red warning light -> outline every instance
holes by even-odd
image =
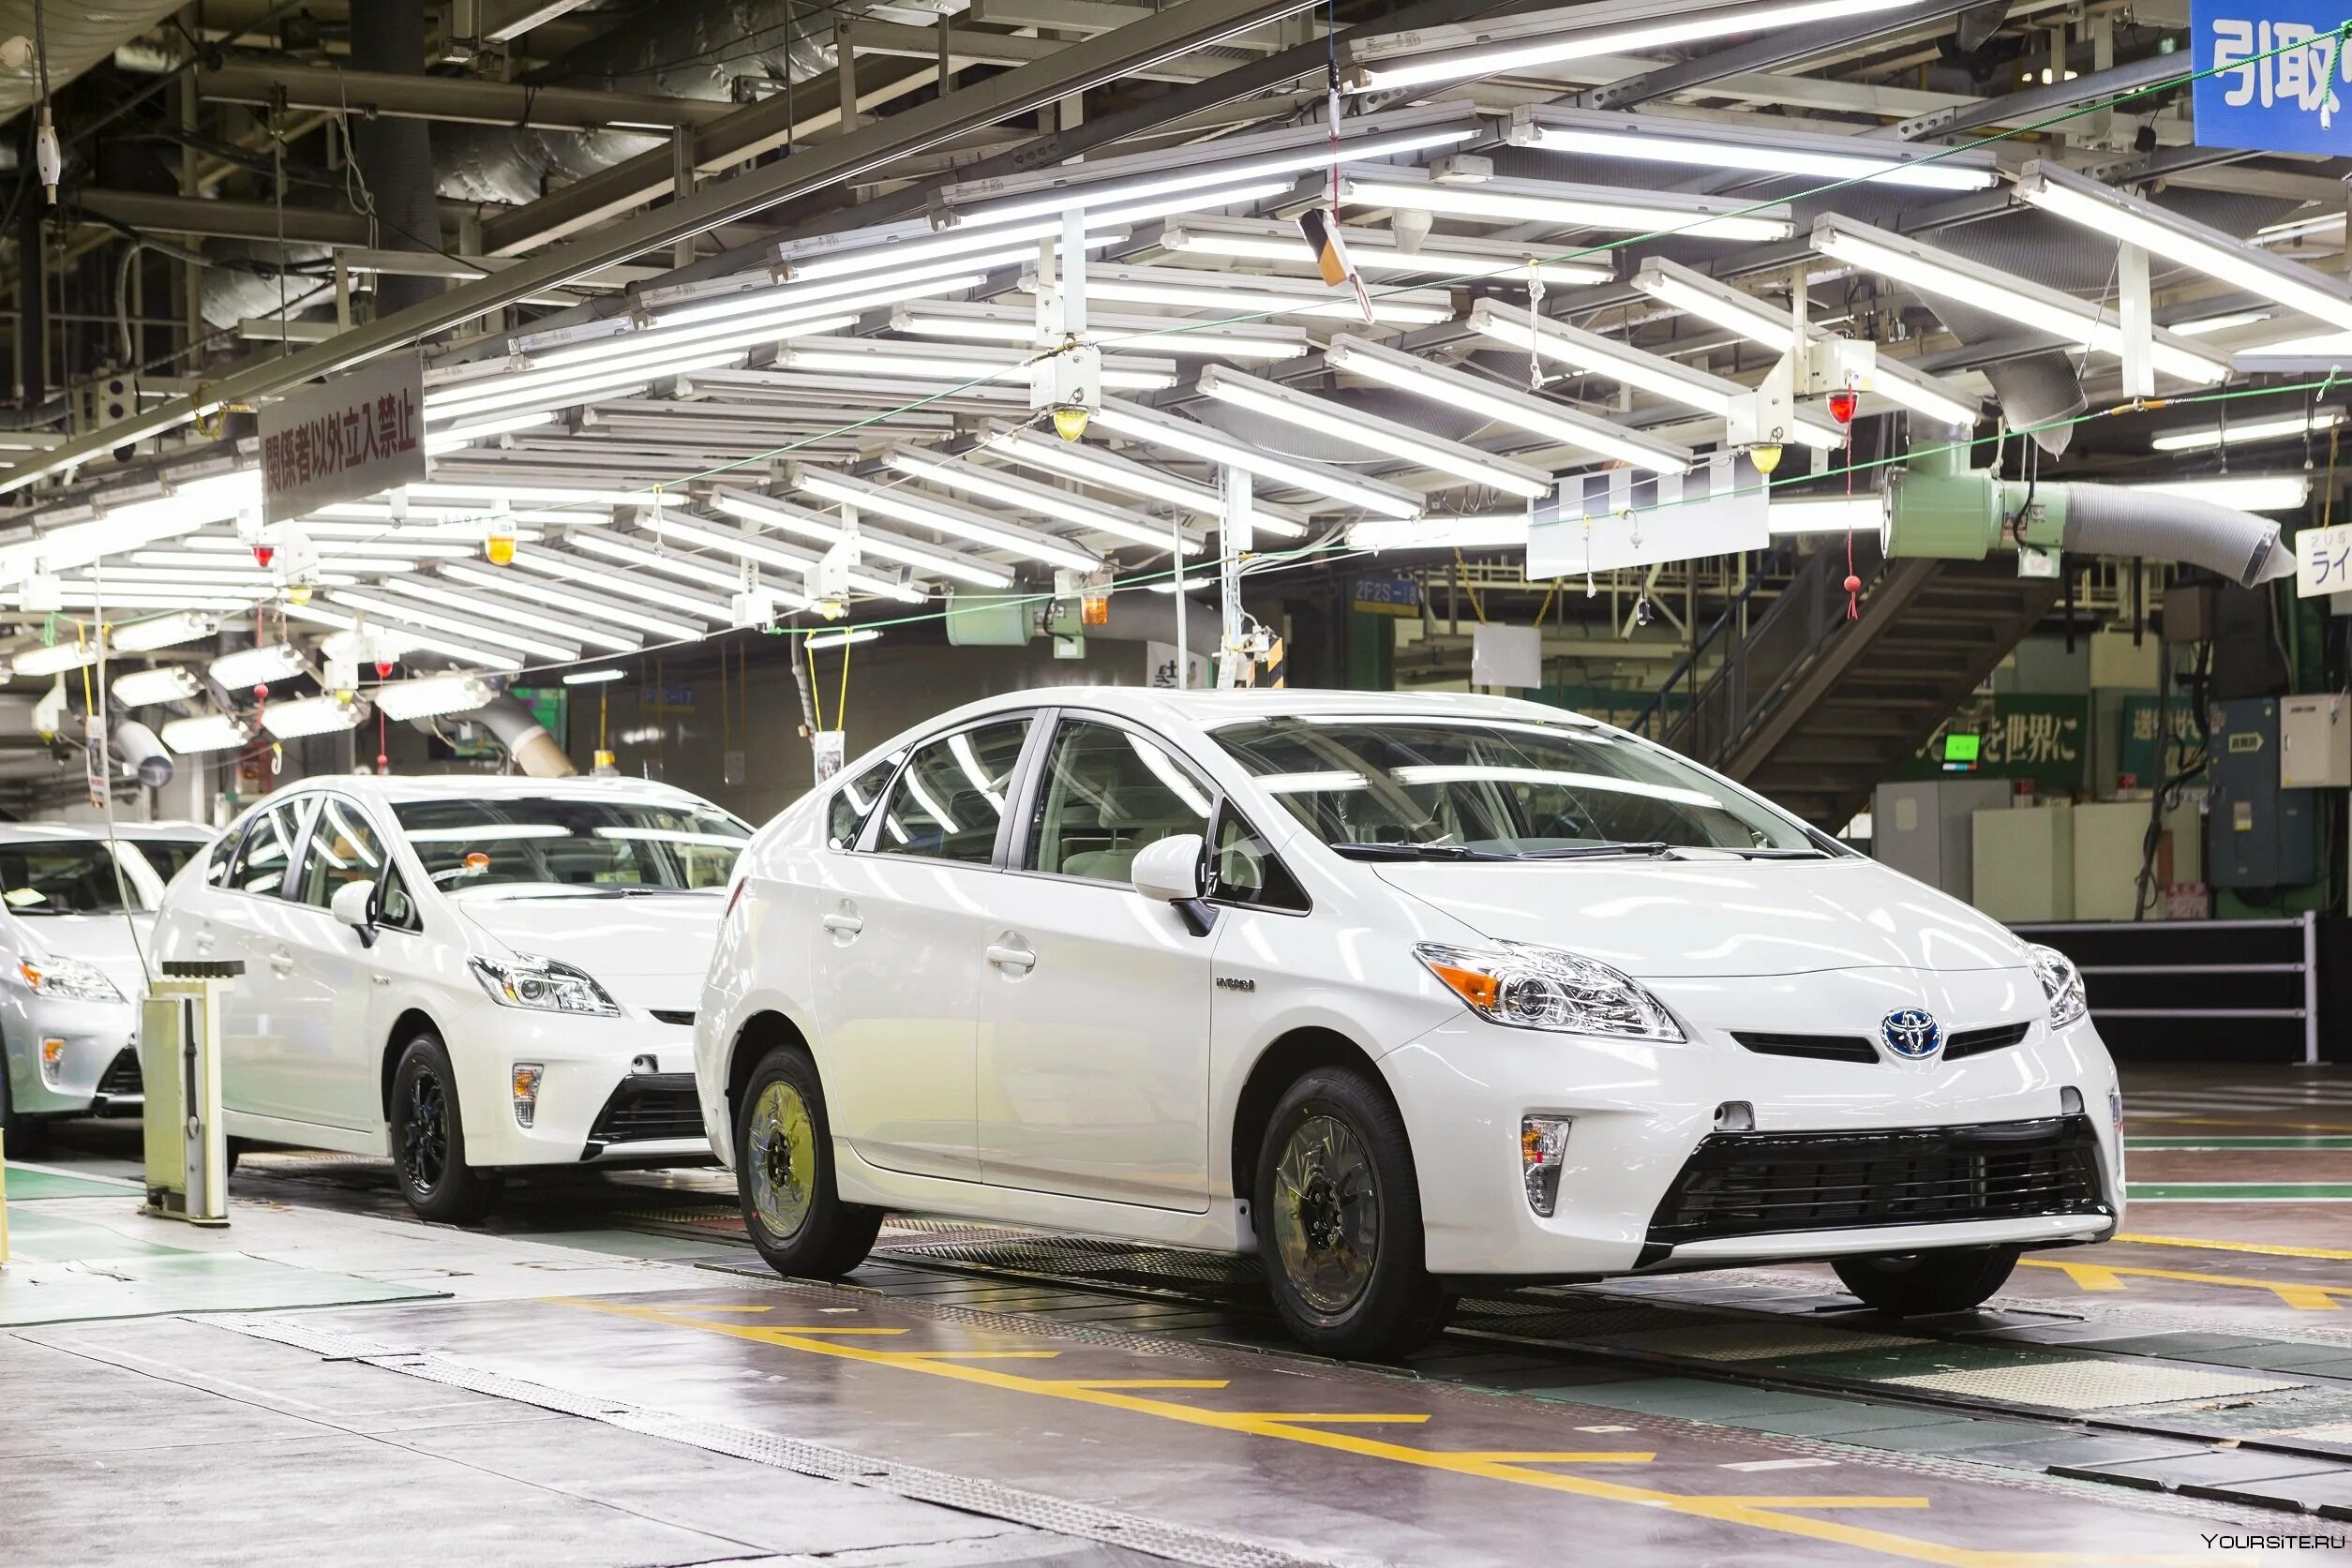
[[[1827,399],[1828,411],[1834,419],[1841,426],[1850,423],[1857,410],[1858,396],[1852,390],[1841,389],[1831,393]]]

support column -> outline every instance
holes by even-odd
[[[19,209],[18,246],[20,275],[18,279],[20,363],[19,368],[22,399],[26,407],[37,407],[47,399],[49,388],[47,370],[48,320],[46,235],[47,206],[38,188],[29,188]],[[24,115],[21,168],[36,169],[34,115]]]
[[[1240,584],[1242,561],[1254,549],[1252,477],[1247,470],[1227,465],[1221,469],[1223,507],[1221,521],[1220,579],[1221,634],[1217,678],[1220,689],[1229,689],[1240,684],[1240,675],[1250,657],[1245,649]]]
[[[431,251],[441,246],[441,228],[428,123],[416,118],[358,117],[351,131],[354,157],[369,191],[381,231],[374,243],[382,248]],[[351,7],[351,57],[353,68],[422,75],[426,35],[423,0],[372,0]],[[380,320],[443,292],[445,279],[378,275],[374,312]]]
[[[2142,397],[2153,396],[2155,389],[2152,363],[2152,310],[2148,253],[2133,244],[2119,246],[2117,271],[2120,322],[2122,336],[2122,390],[2128,396]]]

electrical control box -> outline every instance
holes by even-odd
[[[1880,784],[1872,805],[1872,856],[1892,868],[1965,902],[1972,900],[1972,820],[1977,812],[2009,808],[2014,787],[2007,779],[1976,778]]]
[[[2075,917],[2074,808],[2061,805],[1975,813],[1972,828],[1973,905],[1982,912],[2007,924],[2074,920]]]
[[[2263,889],[2307,884],[2315,877],[2316,801],[2308,789],[2281,788],[2280,698],[2259,697],[2212,703],[2209,715],[2210,785],[2205,880],[2213,888]]]
[[[2283,790],[2352,786],[2352,697],[2339,693],[2285,697],[2280,700],[2279,783]]]

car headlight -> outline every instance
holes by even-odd
[[[81,960],[60,957],[37,960],[21,960],[17,967],[23,984],[40,995],[81,1001],[98,1002],[122,1002],[122,993],[96,965]]]
[[[509,961],[477,957],[472,960],[472,968],[485,990],[500,1004],[527,1009],[602,1016],[620,1016],[621,1008],[596,981],[580,970],[556,961],[532,955],[518,955]]]
[[[2049,1023],[2054,1028],[2063,1027],[2085,1017],[2088,1009],[2087,995],[2080,974],[2072,961],[2056,949],[2043,945],[2029,945],[2029,952],[2049,1004]]]
[[[1476,1013],[1493,1023],[1519,1028],[1679,1042],[1685,1037],[1663,1005],[1638,982],[1610,967],[1576,953],[1532,944],[1498,942],[1476,947],[1431,943],[1417,944],[1414,951],[1425,965]]]

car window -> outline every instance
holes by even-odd
[[[1027,869],[1100,881],[1127,882],[1135,854],[1148,844],[1177,834],[1206,834],[1210,809],[1210,791],[1161,745],[1132,731],[1099,723],[1065,720],[1057,725],[1031,821],[1024,864]]]
[[[842,784],[828,805],[828,846],[837,849],[854,848],[861,827],[872,811],[903,753],[894,753]]]
[[[406,931],[422,930],[421,918],[397,865],[387,865],[377,896],[376,921],[379,926]]]
[[[203,877],[206,884],[217,888],[229,887],[229,874],[246,830],[247,823],[240,821],[223,833],[214,845],[207,859]]]
[[[434,883],[457,894],[487,889],[622,895],[631,889],[670,891],[723,889],[753,829],[737,817],[703,801],[606,799],[581,795],[404,800],[393,808],[398,826]]]
[[[253,820],[230,868],[225,885],[232,889],[259,896],[282,896],[289,873],[292,851],[298,839],[300,823],[310,802],[307,798],[285,800],[265,809]]]
[[[1211,884],[1208,896],[1214,903],[1303,912],[1311,906],[1305,892],[1265,839],[1228,805],[1220,811],[1211,864]]]
[[[133,907],[148,907],[127,874],[118,878],[115,859],[106,844],[93,840],[60,840],[14,842],[0,846],[0,901],[11,913],[27,916],[99,914],[122,911],[127,898]]]
[[[1031,722],[1026,715],[956,732],[915,750],[901,771],[884,811],[881,833],[874,845],[877,852],[983,864],[991,862],[999,824],[1006,809],[1006,793]]]
[[[122,842],[147,863],[160,882],[167,884],[187,865],[205,849],[208,839],[170,839],[142,837]]]
[[[358,804],[339,796],[328,796],[322,803],[308,838],[297,897],[306,903],[327,908],[338,888],[350,882],[376,883],[385,866],[385,857],[380,836]]]

